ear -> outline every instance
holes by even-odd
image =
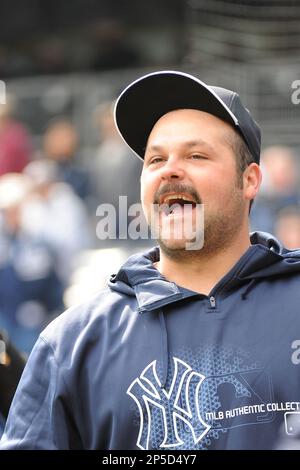
[[[254,199],[259,190],[262,178],[262,174],[259,165],[256,163],[251,163],[246,169],[244,172],[243,177],[243,188],[244,198],[249,201]]]

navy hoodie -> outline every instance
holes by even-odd
[[[294,423],[300,412],[300,250],[288,251],[272,236],[264,233],[254,233],[251,237],[252,245],[236,264],[218,283],[207,296],[180,287],[164,278],[152,264],[160,258],[157,246],[147,253],[135,255],[128,260],[116,275],[111,277],[108,288],[100,293],[88,304],[70,309],[52,322],[40,336],[29,359],[12,405],[2,442],[2,449],[158,449],[162,450],[203,449],[269,449],[280,446],[279,432],[292,441],[296,431]]]

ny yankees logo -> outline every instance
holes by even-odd
[[[190,366],[181,360],[174,357],[174,370],[171,384],[168,391],[162,388],[156,369],[156,360],[149,364],[142,372],[139,378],[135,379],[128,388],[127,393],[137,404],[140,416],[140,428],[137,441],[137,445],[141,450],[149,449],[149,445],[159,446],[161,448],[174,448],[185,443],[183,439],[187,432],[191,433],[195,444],[197,444],[207,433],[211,427],[204,422],[200,415],[199,398],[199,389],[206,376],[192,370]]]

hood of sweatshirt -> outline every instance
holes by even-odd
[[[159,261],[159,247],[157,246],[145,253],[139,253],[130,257],[117,274],[112,275],[108,284],[111,289],[127,295],[136,297],[139,307],[139,312],[155,310],[180,299],[196,294],[196,293],[180,287],[164,278],[152,263]],[[300,272],[300,249],[294,250],[288,250],[273,236],[264,232],[255,232],[250,235],[251,245],[240,259],[218,284],[214,288],[212,293],[218,290],[221,284],[226,284],[227,289],[245,284],[246,288],[243,294],[244,299],[257,279],[287,275]]]

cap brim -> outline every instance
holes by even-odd
[[[129,147],[143,160],[148,137],[154,125],[160,117],[173,110],[180,109],[196,109],[202,111],[207,112],[216,116],[232,125],[237,126],[238,122],[235,116],[210,87],[194,77],[185,73],[173,71],[161,71],[146,75],[133,82],[122,92],[117,101],[115,107],[115,120],[116,126],[120,134]]]

